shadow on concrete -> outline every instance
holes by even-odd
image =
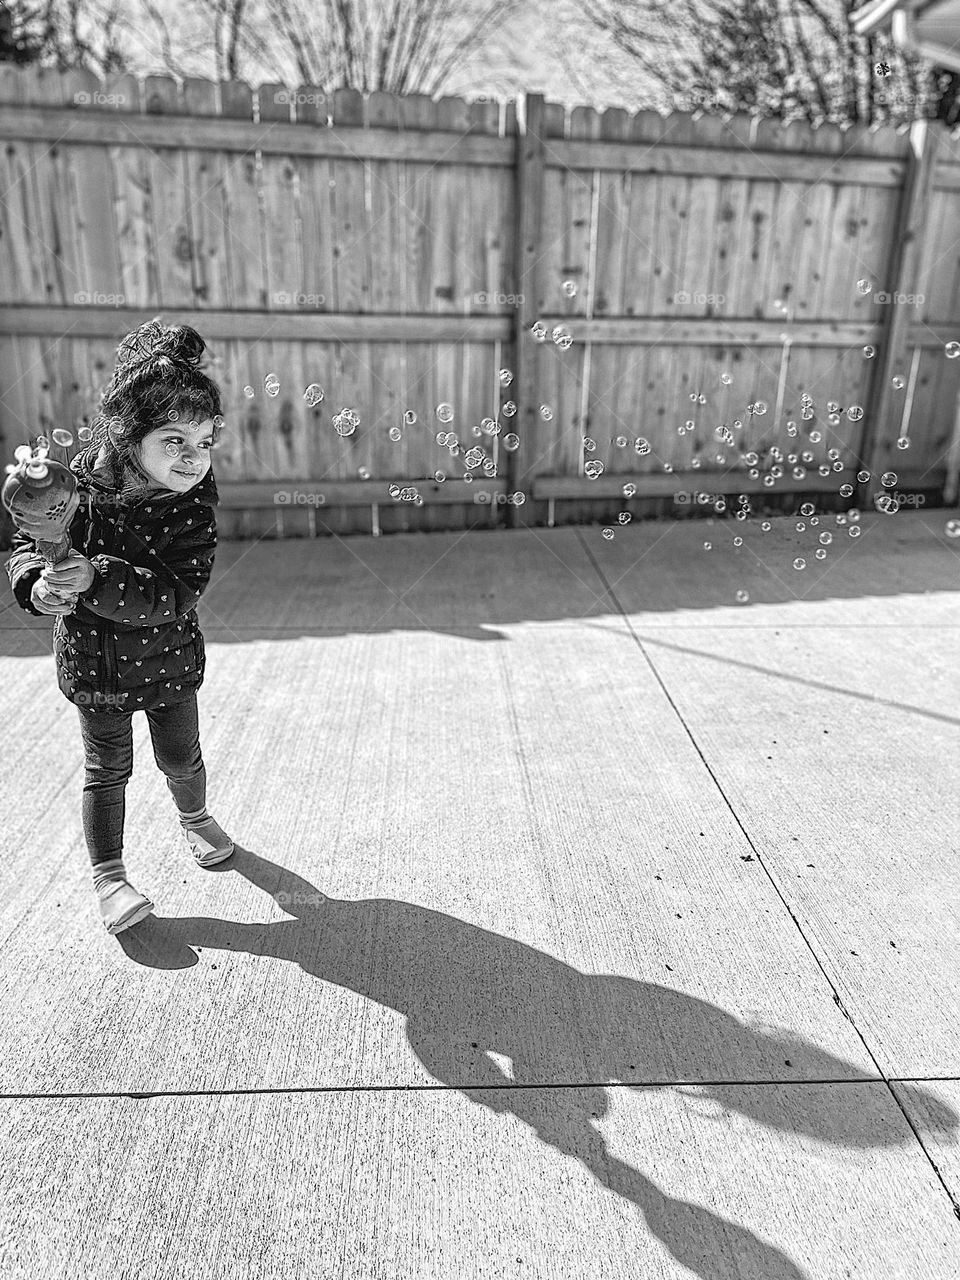
[[[131,960],[148,967],[181,970],[199,962],[194,948],[231,950],[297,963],[306,973],[356,992],[404,1015],[409,1045],[432,1078],[494,1112],[511,1114],[529,1125],[544,1142],[582,1162],[602,1185],[636,1205],[650,1230],[675,1259],[704,1280],[808,1280],[806,1273],[776,1248],[705,1207],[671,1197],[638,1170],[611,1155],[593,1122],[608,1113],[607,1083],[631,1088],[694,1087],[726,1111],[737,1111],[757,1123],[837,1147],[874,1148],[915,1142],[907,1122],[894,1126],[868,1106],[851,1106],[849,1091],[830,1088],[831,1083],[882,1081],[788,1032],[746,1024],[716,1006],[659,985],[613,975],[583,973],[539,950],[439,912],[394,899],[340,900],[328,898],[303,878],[266,858],[238,847],[233,857],[214,871],[236,871],[270,896],[294,920],[248,924],[208,918],[150,918],[116,937]],[[915,1097],[941,1142],[958,1131],[958,1115],[924,1088],[899,1086],[903,1096]],[[816,1107],[785,1107],[776,1083],[793,1088],[817,1089]],[[741,1079],[763,1084],[698,1083],[727,1078],[733,1062]],[[513,1077],[504,1074],[488,1052],[512,1060]],[[541,1033],[531,1042],[531,1024]]]

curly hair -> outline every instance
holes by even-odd
[[[117,347],[115,369],[109,385],[103,390],[91,428],[91,445],[106,446],[106,458],[100,469],[123,505],[137,503],[154,483],[141,466],[139,444],[151,432],[181,418],[196,423],[211,417],[214,421],[213,444],[218,442],[223,423],[219,386],[201,370],[201,359],[207,343],[194,328],[184,325],[163,326],[157,316],[126,335]]]

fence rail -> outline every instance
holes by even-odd
[[[507,496],[525,494],[523,522],[553,521],[558,500],[583,519],[683,492],[832,492],[866,466],[873,478],[894,468],[901,488],[949,486],[957,458],[960,361],[945,359],[945,345],[958,339],[960,140],[935,121],[905,129],[819,128],[736,115],[728,119],[563,107],[534,95],[507,104],[262,84],[64,74],[0,66],[0,236],[0,430],[3,450],[88,414],[122,333],[155,313],[197,326],[216,355],[228,429],[215,459],[220,490],[244,532],[315,532],[319,506],[345,530],[371,506],[375,529],[460,524],[521,518]],[[813,458],[766,488],[740,457],[773,446]],[[439,403],[453,405],[461,458],[437,444]],[[498,471],[458,480],[464,450],[480,445]],[[331,412],[348,405],[359,411],[361,428],[343,439],[328,425]],[[418,486],[423,507],[390,501],[388,482]],[[714,428],[739,421],[734,450],[718,447]],[[325,387],[324,405],[312,410],[301,394],[311,381]],[[266,372],[277,374],[282,392],[271,400],[261,390]],[[548,339],[558,324],[574,338],[565,351]],[[803,420],[799,395],[814,396],[815,417]],[[484,416],[502,423],[499,436],[479,432]],[[547,343],[530,334],[536,319],[547,325]],[[597,479],[584,472],[590,458],[605,464]],[[520,436],[515,453],[502,446],[508,431]]]

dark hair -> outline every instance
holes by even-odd
[[[126,504],[138,501],[153,483],[138,461],[139,443],[151,432],[183,418],[196,422],[214,418],[213,443],[217,444],[223,422],[219,387],[201,369],[201,359],[207,343],[194,328],[184,325],[163,326],[157,316],[125,336],[117,347],[117,361],[113,377],[100,396],[99,408],[93,420],[91,444],[106,447],[106,465],[119,501]]]

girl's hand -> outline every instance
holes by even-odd
[[[42,571],[41,576],[50,588],[63,594],[70,592],[81,593],[92,585],[95,575],[95,569],[90,560],[72,549],[65,559],[53,566],[47,567]]]
[[[41,576],[33,585],[30,598],[33,605],[40,613],[50,615],[66,614],[74,610],[76,603],[76,597],[66,600],[51,594],[46,584]]]

